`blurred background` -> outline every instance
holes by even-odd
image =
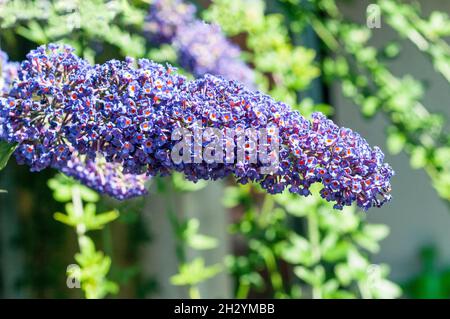
[[[290,0],[136,1],[66,0],[0,0],[0,49],[9,56],[9,61],[22,61],[30,50],[41,44],[56,42],[72,45],[78,54],[93,63],[101,63],[111,58],[142,57],[174,65],[190,79],[210,73],[242,81],[301,111],[306,117],[315,111],[322,111],[340,125],[352,128],[368,140],[370,145],[379,145],[397,174],[392,180],[393,200],[382,208],[364,212],[352,207],[337,212],[315,192],[305,199],[289,194],[267,195],[256,185],[238,185],[232,181],[188,183],[181,175],[153,179],[148,183],[149,195],[121,202],[102,196],[51,170],[35,173],[11,160],[0,174],[0,203],[0,298],[43,298],[179,298],[450,298],[450,180],[449,89],[450,73],[449,22],[450,2],[443,0],[414,1]],[[88,231],[90,241],[86,246],[77,241],[76,226],[60,216],[70,215],[71,190],[80,188],[87,215],[93,208],[102,217],[99,230]],[[1,75],[6,78],[7,61],[3,58]]]

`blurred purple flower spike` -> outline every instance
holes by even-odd
[[[197,77],[207,74],[222,76],[229,80],[235,80],[244,84],[249,88],[254,88],[254,75],[252,69],[240,60],[241,51],[238,46],[230,42],[223,33],[219,26],[208,24],[200,20],[195,17],[196,9],[192,4],[188,4],[180,0],[155,0],[150,7],[145,28],[150,39],[159,43],[170,43],[174,45],[178,52],[180,65]]]

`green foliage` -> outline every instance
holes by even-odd
[[[407,38],[420,50],[426,53],[431,59],[435,68],[436,72],[440,72],[449,83],[450,81],[450,47],[443,37],[450,36],[450,21],[448,15],[444,12],[433,11],[427,20],[420,16],[420,11],[418,7],[405,4],[390,0],[380,0],[379,4],[382,11],[387,17],[387,21],[391,27],[395,29],[400,35]]]
[[[79,238],[80,252],[75,255],[75,259],[80,267],[80,271],[73,271],[68,273],[68,277],[72,277],[81,282],[81,287],[85,293],[87,299],[95,299],[102,298],[109,294],[115,294],[118,292],[119,288],[117,284],[107,279],[106,278],[111,266],[111,259],[103,254],[102,252],[96,250],[94,243],[88,236],[82,236]]]
[[[6,166],[9,159],[15,150],[17,146],[18,145],[12,145],[3,141],[0,141],[0,170],[4,169]]]
[[[180,265],[179,273],[171,277],[171,283],[175,285],[184,285],[193,286],[197,285],[203,281],[213,277],[221,271],[221,266],[218,264],[210,266],[205,266],[203,258],[196,258],[191,262]]]
[[[217,241],[215,238],[198,233],[199,228],[200,224],[199,220],[195,218],[192,218],[186,221],[182,236],[187,245],[192,248],[198,250],[205,250],[212,249],[217,247]]]
[[[172,179],[173,185],[175,190],[181,192],[191,192],[200,190],[207,186],[207,182],[203,180],[201,180],[195,183],[190,181],[186,180],[183,174],[176,172],[175,174],[174,172]]]
[[[72,200],[73,191],[73,187],[77,187],[80,194],[82,200],[90,203],[94,203],[99,201],[100,197],[96,192],[85,186],[79,184],[73,179],[63,174],[57,174],[54,178],[50,179],[47,183],[49,188],[53,191],[53,196],[56,201],[64,203]]]
[[[93,230],[97,230],[101,229],[108,223],[113,221],[119,217],[119,213],[115,210],[100,214],[96,215],[96,205],[92,203],[88,203],[84,208],[84,213],[82,216],[78,216],[75,211],[73,204],[69,203],[65,205],[67,214],[64,214],[57,211],[54,215],[54,219],[60,222],[69,226],[75,227],[80,224],[84,225],[87,231]]]
[[[278,14],[265,14],[265,5],[263,1],[257,0],[246,1],[236,0],[215,0],[203,16],[208,20],[218,24],[231,36],[243,33],[247,35],[246,43],[250,51],[247,59],[254,65],[260,87],[277,99],[283,100],[293,105],[297,104],[296,94],[297,90],[304,89],[310,84],[311,80],[319,76],[319,70],[314,63],[315,54],[314,50],[299,46],[293,44],[283,23],[283,16]]]
[[[209,279],[213,277],[221,271],[221,265],[217,264],[210,266],[205,266],[203,258],[199,257],[188,263],[184,263],[180,264],[179,269],[179,273],[171,277],[171,282],[173,285],[184,286],[189,286],[189,294],[192,299],[197,299],[201,298],[200,293],[198,288],[198,284]]]
[[[273,197],[275,201],[273,208],[263,204],[259,212],[253,205],[247,205],[243,196],[238,197],[235,188],[229,188],[224,199],[227,204],[242,205],[247,208],[244,218],[232,228],[233,232],[242,232],[249,241],[250,251],[247,256],[231,261],[230,270],[237,275],[241,284],[245,285],[248,277],[254,270],[266,266],[272,273],[272,288],[279,297],[295,297],[278,281],[283,280],[277,269],[280,259],[293,265],[293,272],[303,283],[303,289],[314,298],[347,298],[360,296],[364,298],[394,298],[400,296],[400,288],[386,279],[388,271],[387,265],[374,265],[369,262],[369,254],[379,252],[379,242],[389,234],[386,225],[365,223],[362,215],[357,213],[354,208],[348,207],[341,213],[331,212],[331,205],[323,200],[310,196],[304,200],[287,192]],[[306,228],[305,233],[293,231],[292,225],[298,224],[295,219],[304,220]],[[242,190],[244,194],[249,192]],[[251,266],[242,267],[247,264]]]
[[[119,217],[119,212],[115,210],[96,215],[97,203],[100,199],[97,193],[86,187],[79,184],[72,179],[62,174],[58,174],[53,178],[48,181],[49,188],[53,190],[54,199],[65,204],[66,213],[56,212],[53,219],[74,228],[77,234],[80,252],[74,255],[78,266],[68,268],[68,276],[69,280],[81,283],[81,287],[85,294],[86,298],[102,298],[109,294],[116,294],[119,289],[118,285],[110,280],[106,279],[111,267],[111,258],[96,250],[94,242],[86,234],[87,231],[102,229],[106,225]],[[87,205],[82,205],[84,200]]]
[[[448,299],[450,296],[450,269],[448,266],[444,267],[440,267],[437,265],[438,261],[438,253],[436,247],[428,246],[422,249],[420,253],[422,268],[420,272],[402,285],[407,296],[411,298],[430,299]]]
[[[188,248],[200,251],[213,249],[217,247],[218,243],[216,238],[199,233],[200,221],[195,218],[185,218],[175,212],[172,207],[168,204],[167,215],[171,223],[176,242],[176,253],[179,265],[179,272],[171,277],[171,284],[189,287],[189,294],[191,298],[201,298],[198,286],[199,284],[213,277],[217,274],[222,271],[221,265],[206,266],[203,257],[199,257],[189,262],[186,257],[186,251]],[[187,180],[180,174],[174,174],[171,179],[167,180],[165,184],[158,180],[159,190],[167,195],[173,191],[180,193],[191,192],[199,190],[206,186],[206,182],[193,183]],[[172,200],[168,198],[168,203]]]
[[[96,54],[93,48],[98,47],[98,44],[109,45],[117,48],[122,56],[136,56],[141,57],[146,55],[146,47],[144,38],[140,35],[146,12],[145,7],[137,6],[126,0],[114,0],[110,1],[96,0],[80,0],[76,1],[62,0],[41,1],[16,0],[5,2],[0,11],[0,26],[4,29],[10,29],[30,41],[40,44],[51,42],[62,42],[73,46],[87,59],[93,62]]]

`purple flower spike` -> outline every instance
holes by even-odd
[[[0,93],[7,93],[12,82],[14,78],[18,77],[17,76],[18,63],[12,62],[8,60],[8,55],[4,52],[0,50]]]
[[[106,163],[99,158],[86,160],[86,156],[81,156],[64,142],[60,132],[69,119],[63,108],[66,98],[74,103],[66,106],[74,111],[84,103],[84,107],[90,107],[83,86],[76,86],[77,81],[86,79],[86,71],[90,66],[73,54],[71,48],[66,48],[62,50],[57,46],[49,45],[47,51],[43,46],[28,55],[28,60],[23,63],[20,69],[20,78],[19,83],[26,84],[31,90],[27,92],[21,91],[19,95],[22,103],[16,107],[16,99],[8,98],[3,101],[0,110],[0,139],[20,143],[15,155],[19,164],[27,163],[35,171],[51,166],[74,178],[85,185],[90,187],[101,193],[107,194],[118,199],[123,199],[146,194],[144,183],[148,178],[144,175],[138,175],[124,174],[119,164],[111,163]],[[18,70],[19,64],[8,62],[6,54],[0,51],[0,56],[5,86],[3,90],[6,94],[12,82],[18,78]],[[21,112],[21,118],[9,117],[16,112]],[[96,137],[95,132],[85,132],[92,138]],[[81,127],[71,127],[71,131],[81,131]],[[18,93],[22,88],[16,87],[12,90]],[[66,75],[66,82],[60,81]],[[85,118],[89,115],[83,114],[81,118]]]
[[[123,174],[142,175],[167,175],[174,171],[183,172],[190,181],[220,179],[233,174],[240,183],[257,182],[271,194],[279,193],[286,190],[308,197],[312,183],[323,183],[321,194],[326,200],[334,202],[336,210],[354,202],[363,209],[381,205],[390,199],[390,178],[395,174],[388,164],[383,163],[383,154],[378,147],[371,148],[361,136],[349,129],[339,127],[320,113],[314,113],[311,120],[307,120],[300,113],[262,93],[250,91],[237,82],[210,75],[189,82],[171,67],[167,68],[147,60],[140,60],[137,67],[130,58],[123,62],[113,60],[101,65],[90,66],[67,49],[57,50],[51,46],[48,54],[43,46],[30,54],[19,70],[19,81],[15,82],[9,96],[0,100],[1,139],[21,144],[15,154],[20,162],[28,164],[35,170],[49,166],[66,167],[69,159],[76,153],[93,160],[98,157],[123,168]],[[172,154],[181,141],[175,132],[189,132],[185,136],[195,136],[198,129],[203,131],[199,138],[190,139],[189,147],[182,150],[183,160],[175,160]],[[207,129],[215,129],[224,133],[218,144],[232,150],[231,154],[211,151],[215,134],[206,133]],[[233,160],[233,154],[239,154],[240,146],[247,151],[256,148],[259,158],[253,158],[246,151],[242,159]],[[265,140],[258,135],[257,140],[252,139],[253,130],[266,132]],[[268,163],[260,156],[265,153],[272,167],[271,172],[265,172]],[[250,135],[227,135],[229,131],[251,133]],[[263,150],[273,143],[279,146],[269,152]],[[197,162],[197,148],[203,151],[203,157]],[[215,157],[212,161],[205,156],[208,150]]]
[[[179,32],[178,29],[191,23],[197,19],[195,18],[196,10],[194,5],[186,3],[181,0],[156,0],[151,4],[147,20],[147,24],[146,28],[152,39],[160,43],[165,43],[172,42],[177,36]]]
[[[124,200],[130,198],[147,194],[145,183],[148,179],[145,174],[140,175],[128,174],[124,174],[121,170],[120,165],[113,163],[108,163],[99,157],[94,160],[88,160],[82,161],[80,156],[74,156],[65,163],[67,164],[60,168],[61,172],[76,179],[85,185],[95,190],[100,193],[105,194],[120,200]]]
[[[231,43],[222,32],[219,26],[215,25],[211,25],[199,20],[195,17],[196,9],[192,4],[187,4],[180,0],[156,0],[150,7],[146,28],[149,34],[150,40],[162,43],[172,43],[177,49],[179,56],[179,62],[181,66],[197,76],[201,76],[208,73],[215,75],[219,75],[231,80],[236,80],[246,85],[250,88],[254,88],[254,75],[252,70],[244,63],[239,59],[241,52],[239,47]]]

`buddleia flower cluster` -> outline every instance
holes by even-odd
[[[108,163],[99,155],[93,160],[86,160],[84,156],[74,155],[63,165],[58,165],[59,170],[66,175],[72,177],[81,183],[93,189],[102,194],[106,194],[120,200],[127,199],[148,194],[145,185],[149,177],[144,174],[137,175],[124,173],[122,167],[115,163]]]
[[[258,183],[272,195],[286,190],[304,196],[310,195],[310,186],[317,182],[323,184],[320,196],[335,203],[335,208],[339,209],[354,202],[363,209],[381,205],[390,199],[390,179],[394,173],[390,166],[383,162],[383,154],[378,147],[371,148],[360,135],[347,128],[339,127],[320,113],[314,113],[310,121],[288,106],[258,91],[251,91],[239,82],[210,75],[191,81],[180,75],[170,66],[165,67],[145,59],[135,62],[132,58],[122,61],[112,60],[103,64],[92,66],[75,55],[71,49],[51,45],[32,51],[19,69],[19,79],[15,81],[8,97],[1,99],[0,109],[1,139],[19,144],[16,153],[17,162],[30,165],[33,171],[50,166],[64,168],[75,154],[90,160],[100,160],[123,167],[123,174],[138,176],[164,176],[176,171],[184,173],[187,179],[192,181],[224,178],[231,175],[243,184],[250,182]],[[227,130],[267,129],[269,139],[276,139],[280,145],[275,170],[267,174],[262,173],[263,162],[247,160],[230,162],[226,160],[212,162],[172,161],[171,152],[179,141],[172,138],[172,133],[178,130],[194,131],[200,127]],[[237,152],[237,137],[225,142]],[[204,136],[199,142],[204,149],[212,141]]]
[[[107,194],[118,199],[123,199],[146,194],[145,182],[149,179],[144,175],[123,174],[121,165],[114,163],[107,163],[98,156],[92,159],[80,154],[72,147],[70,152],[61,152],[63,147],[66,148],[66,144],[62,137],[58,136],[61,126],[66,125],[62,117],[63,110],[54,109],[49,106],[40,108],[44,103],[63,103],[62,92],[58,92],[54,81],[63,74],[71,74],[79,68],[91,67],[73,54],[71,48],[64,48],[64,66],[57,61],[49,62],[44,47],[42,47],[28,55],[28,60],[24,62],[20,69],[18,63],[8,61],[7,54],[0,51],[0,57],[2,64],[3,93],[8,93],[14,80],[19,78],[18,70],[20,70],[20,81],[25,82],[37,91],[21,91],[20,97],[26,100],[22,105],[22,117],[20,121],[7,123],[5,119],[10,118],[6,108],[0,110],[0,136],[10,142],[19,143],[18,149],[15,153],[18,163],[30,163],[32,171],[38,171],[50,166],[59,170],[101,193]],[[54,45],[49,45],[47,50],[54,52],[59,51],[61,47]],[[30,143],[25,143],[34,133],[40,140]],[[9,107],[14,107],[14,99],[8,98],[6,102]],[[57,98],[50,96],[56,92]],[[75,75],[68,80],[72,80],[77,76]],[[17,87],[12,90],[17,92]],[[43,63],[43,67],[37,65]],[[34,99],[39,96],[38,100]],[[54,158],[55,154],[59,155]]]
[[[156,0],[151,4],[147,18],[145,29],[151,41],[155,41],[161,43],[171,43],[178,50],[179,62],[181,66],[192,73],[196,76],[201,76],[207,73],[215,75],[221,75],[227,79],[240,81],[250,87],[254,87],[254,78],[253,71],[244,63],[240,59],[241,52],[238,46],[231,43],[222,32],[219,26],[208,24],[200,20],[195,17],[196,9],[192,4],[188,4],[180,0]]]
[[[10,62],[7,54],[1,50],[0,51],[0,95],[3,93],[7,93],[8,89],[11,84],[12,80],[17,77],[17,73],[18,63],[16,63],[11,61]]]

